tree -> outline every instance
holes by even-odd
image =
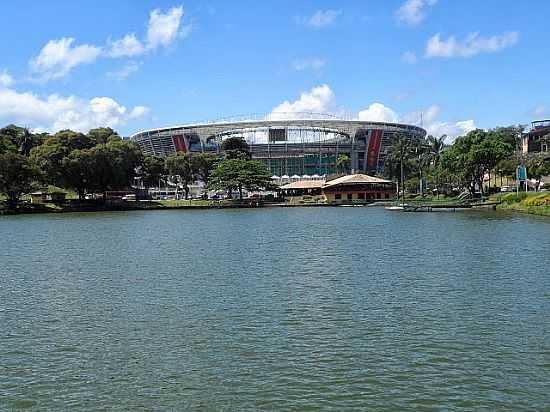
[[[550,174],[550,157],[548,153],[542,153],[529,156],[526,160],[526,165],[528,176],[536,180],[536,191],[539,191],[541,180],[542,177]]]
[[[441,158],[441,166],[460,180],[463,187],[467,187],[473,196],[478,188],[483,193],[483,180],[486,173],[490,173],[500,161],[510,156],[513,152],[513,148],[509,143],[505,142],[501,136],[494,132],[476,129],[463,136],[457,138],[452,146],[444,152]]]
[[[336,162],[336,166],[337,170],[341,173],[346,173],[350,171],[351,167],[351,158],[346,154],[340,154],[337,159]]]
[[[272,188],[271,176],[269,171],[263,163],[259,161],[242,159],[225,159],[218,164],[211,174],[210,187],[216,190],[226,190],[231,197],[233,191],[236,190],[239,192],[239,199],[242,200],[243,196],[243,189],[250,191]]]
[[[519,150],[521,147],[521,138],[522,134],[526,126],[518,124],[519,125],[513,125],[505,127],[497,127],[489,131],[493,132],[497,135],[506,143],[510,144],[514,149]]]
[[[189,190],[189,186],[195,179],[195,175],[192,162],[191,157],[188,153],[180,153],[171,155],[166,158],[166,169],[169,175],[176,179],[178,185],[181,185],[185,194],[185,199],[188,199]]]
[[[16,151],[25,156],[28,156],[32,148],[40,145],[47,134],[37,134],[31,133],[27,128],[19,127],[12,124],[0,129],[0,153],[7,151]]]
[[[103,200],[106,201],[106,192],[110,189],[114,189],[113,180],[113,167],[114,163],[112,158],[112,154],[106,144],[100,144],[90,149],[92,176],[92,188],[103,193]]]
[[[62,163],[64,158],[70,154],[74,150],[83,150],[92,148],[95,144],[94,141],[84,134],[68,130],[64,130],[47,137],[41,145],[33,148],[29,153],[38,167],[44,174],[45,182],[59,186],[63,186],[63,168]]]
[[[432,157],[430,151],[430,147],[425,140],[417,141],[414,147],[414,154],[412,158],[413,169],[418,170],[418,180],[420,193],[423,197],[424,194],[424,181],[426,173],[430,166],[432,161]]]
[[[209,182],[210,175],[216,164],[220,159],[218,155],[213,153],[208,153],[203,153],[192,154],[192,167],[197,178],[203,182],[207,186]]]
[[[62,163],[62,178],[63,182],[62,186],[74,189],[78,194],[80,201],[84,200],[86,192],[94,187],[96,177],[95,176],[96,168],[95,159],[92,150],[89,149],[72,151],[69,155],[63,158]]]
[[[8,203],[10,207],[16,207],[22,195],[30,192],[39,174],[37,169],[30,159],[20,154],[9,151],[0,155],[0,192],[5,194],[8,198]]]
[[[437,192],[438,197],[439,195],[439,184],[441,176],[442,175],[438,166],[439,166],[442,154],[447,147],[445,140],[447,139],[447,135],[443,135],[438,138],[431,135],[427,135],[426,141],[428,148],[428,156],[430,164],[432,168],[432,174],[435,179],[435,185]]]
[[[426,141],[428,146],[428,151],[430,155],[430,159],[433,166],[436,167],[438,166],[441,156],[446,147],[445,140],[447,139],[447,135],[443,135],[438,138],[431,135],[427,135]]]
[[[385,162],[386,172],[390,179],[398,177],[400,183],[399,188],[401,189],[403,198],[404,198],[404,183],[408,176],[414,169],[414,160],[417,150],[417,145],[407,136],[402,134],[398,134],[395,139],[393,144],[387,154]]]
[[[89,130],[88,134],[87,134],[90,139],[96,144],[105,144],[112,140],[121,140],[121,137],[112,128],[108,127],[100,127],[102,128],[97,128]]]
[[[223,141],[221,147],[225,155],[225,159],[251,159],[250,147],[243,137],[237,136],[233,136]]]
[[[138,173],[142,180],[144,187],[148,189],[150,187],[158,184],[159,180],[165,173],[165,159],[159,156],[153,155],[146,155],[144,157],[142,166],[139,169]]]
[[[136,143],[132,141],[115,139],[111,139],[105,145],[109,153],[109,159],[111,163],[111,177],[110,186],[114,188],[128,188],[134,183],[134,179],[136,176],[136,169],[143,164],[143,153]]]

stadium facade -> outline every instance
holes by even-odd
[[[180,152],[221,152],[221,146],[224,139],[234,136],[242,136],[250,146],[253,159],[264,162],[273,175],[281,176],[302,175],[329,175],[337,172],[337,159],[342,155],[349,156],[351,170],[375,174],[383,171],[385,154],[400,134],[410,139],[423,139],[427,132],[421,127],[405,124],[376,122],[337,118],[330,115],[306,113],[292,114],[277,113],[272,115],[249,116],[242,118],[190,124],[140,131],[130,136],[147,154],[165,156]]]

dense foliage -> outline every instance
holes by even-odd
[[[0,130],[0,193],[7,197],[10,205],[15,207],[22,196],[36,189],[50,185],[75,191],[82,202],[89,193],[102,193],[105,200],[107,190],[127,190],[138,185],[147,188],[168,183],[182,189],[187,199],[190,185],[197,181],[203,182],[205,186],[222,190],[239,190],[240,194],[245,189],[252,190],[270,186],[269,172],[261,162],[252,161],[249,147],[245,140],[239,137],[228,138],[223,142],[224,156],[214,153],[179,153],[166,157],[144,155],[134,142],[123,140],[112,128],[95,128],[85,134],[69,130],[63,130],[51,135],[46,133],[33,133],[24,128],[11,125]],[[211,175],[216,178],[210,185]]]
[[[387,177],[400,180],[403,174],[404,185],[409,191],[423,193],[428,188],[437,193],[467,190],[473,195],[478,192],[484,193],[486,189],[485,181],[491,184],[491,178],[497,174],[509,176],[513,176],[517,167],[522,161],[519,156],[519,138],[522,128],[518,126],[501,127],[486,131],[477,129],[455,139],[453,144],[446,145],[447,136],[438,137],[430,136],[420,141],[414,141],[404,136],[397,136],[396,142],[386,155],[385,172]],[[548,174],[542,166],[537,172],[538,176]],[[535,171],[535,166],[527,161],[527,169]],[[531,177],[536,177],[532,172]]]
[[[268,170],[262,162],[253,160],[241,159],[223,159],[212,173],[210,181],[210,187],[217,190],[226,190],[231,197],[232,192],[236,190],[239,194],[239,199],[243,199],[243,190],[253,191],[271,188],[271,176]]]

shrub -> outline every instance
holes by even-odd
[[[550,194],[548,193],[538,193],[537,195],[531,196],[524,200],[525,205],[530,206],[539,206],[547,204],[550,200]]]
[[[526,196],[528,196],[526,192],[520,192],[519,194],[513,193],[509,193],[503,196],[502,197],[502,202],[509,204],[514,203],[518,203],[522,201],[528,197]]]

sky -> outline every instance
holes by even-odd
[[[423,126],[431,134],[455,137],[476,128],[492,128],[550,117],[550,88],[547,78],[550,71],[550,31],[547,27],[550,4],[547,0],[369,0],[356,1],[290,0],[179,1],[175,0],[69,0],[22,0],[0,3],[0,126],[13,123],[39,131],[53,132],[68,128],[85,132],[93,127],[110,126],[126,137],[139,130],[251,114],[286,113],[280,116],[299,117],[301,112],[329,113],[364,120],[410,123]]]

